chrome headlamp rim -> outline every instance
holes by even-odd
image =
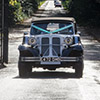
[[[64,41],[67,45],[69,45],[73,44],[73,37],[70,36],[69,38],[69,36],[65,38]]]
[[[35,45],[36,44],[36,40],[35,37],[29,37],[28,40],[28,44],[31,45]]]

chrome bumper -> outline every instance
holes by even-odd
[[[21,57],[21,61],[24,62],[77,62],[83,57]],[[52,59],[52,60],[51,61],[51,59]]]

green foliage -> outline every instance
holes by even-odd
[[[41,0],[38,7],[39,9],[40,7],[46,0]]]
[[[64,0],[66,1],[62,1],[62,3],[64,7],[64,9],[70,10],[69,9],[71,8],[69,7],[72,0]]]
[[[65,0],[65,2],[67,10],[71,11],[70,12],[70,15],[75,17],[77,20],[78,21],[82,22],[83,24],[85,21],[85,24],[90,24],[95,25],[99,24],[100,26],[100,19],[99,21],[100,15],[99,11],[100,13],[100,3],[95,2],[98,0]]]
[[[9,25],[13,25],[17,23],[17,22],[21,22],[26,18],[32,16],[33,13],[37,10],[39,5],[41,4],[40,1],[40,0],[9,0],[9,14],[8,19],[9,17],[8,21],[9,19]],[[43,5],[43,1],[44,1],[46,0],[41,0],[41,1]]]
[[[10,0],[9,3],[9,18],[8,16],[9,20],[9,24],[11,25],[17,23],[15,22],[19,22],[23,21],[26,16],[25,15],[22,10],[22,8],[21,3],[16,1],[14,4],[14,0]]]
[[[20,1],[22,8],[23,12],[28,16],[31,16],[33,13],[34,12],[38,9],[38,0],[25,0],[21,1],[23,0]]]
[[[22,11],[21,3],[17,2],[19,3],[15,4],[14,19],[14,21],[17,22],[23,21],[24,13]]]

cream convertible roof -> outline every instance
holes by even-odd
[[[72,17],[43,17],[45,18],[40,18],[32,19],[32,23],[36,23],[47,22],[57,22],[55,21],[60,22],[66,22],[64,23],[71,22],[76,23],[75,19]]]

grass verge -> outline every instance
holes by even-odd
[[[44,1],[40,1],[40,3],[38,7],[39,9],[41,6],[46,0],[42,0]]]

